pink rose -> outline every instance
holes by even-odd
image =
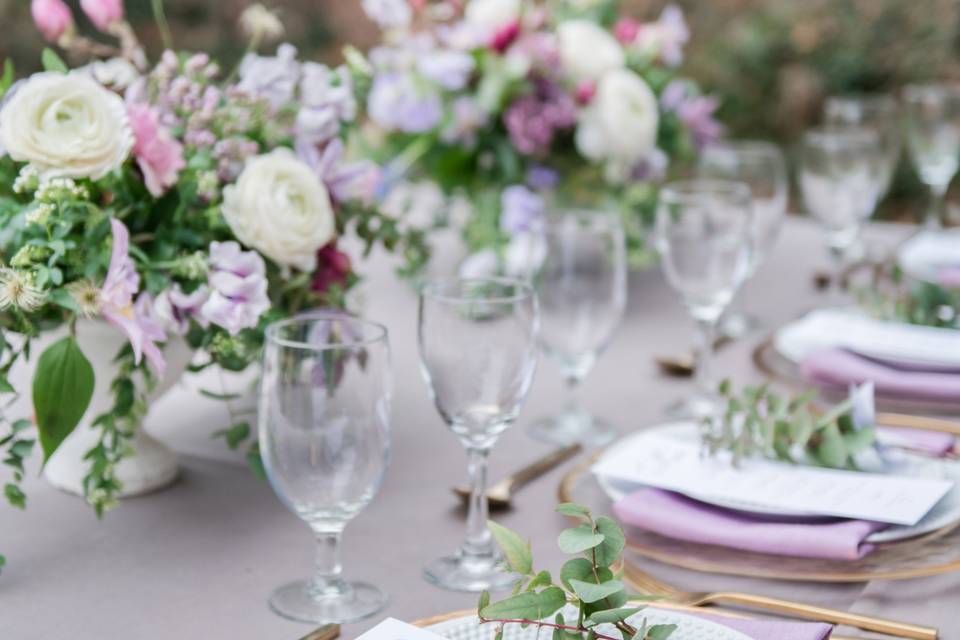
[[[145,104],[130,104],[127,108],[128,114],[135,137],[134,154],[144,176],[145,184],[152,195],[159,197],[176,183],[179,171],[185,167],[182,145],[170,135],[169,131],[160,125],[158,111]]]
[[[72,14],[68,6],[61,0],[31,0],[31,11],[34,22],[46,40],[54,43],[58,42],[63,35],[73,30],[74,22]]]
[[[112,25],[121,21],[124,19],[124,11],[123,0],[81,0],[80,4],[83,11],[96,27],[102,31],[108,31]]]

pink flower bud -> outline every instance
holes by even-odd
[[[638,35],[642,25],[635,19],[624,17],[617,21],[613,28],[614,35],[622,44],[627,45],[635,41]]]
[[[81,0],[80,4],[83,11],[96,27],[102,31],[108,31],[110,27],[124,19],[124,11],[123,0]]]
[[[45,39],[50,42],[55,43],[66,33],[74,29],[74,21],[69,7],[61,0],[31,0],[31,11],[33,20]]]
[[[593,99],[596,93],[597,85],[594,81],[585,81],[577,86],[575,92],[575,98],[578,104],[583,105],[589,104]]]
[[[494,34],[490,45],[492,49],[501,54],[505,52],[510,46],[519,37],[521,28],[519,20],[513,20],[497,30]]]

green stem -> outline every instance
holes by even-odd
[[[152,0],[151,2],[154,18],[161,36],[162,43],[165,49],[173,50],[173,41],[171,31],[164,11],[163,0]]]

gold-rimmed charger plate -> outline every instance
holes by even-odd
[[[758,344],[753,351],[752,358],[756,367],[767,376],[793,388],[800,389],[810,388],[813,384],[804,378],[797,364],[778,352],[772,335]],[[880,390],[875,394],[878,411],[918,414],[957,415],[960,411],[960,398],[955,402],[917,401],[885,396]],[[847,393],[846,389],[834,391],[823,389],[822,394],[829,400],[840,400],[845,398]]]
[[[894,543],[879,544],[874,552],[859,560],[841,561],[769,555],[677,540],[629,526],[625,527],[628,540],[623,561],[637,565],[644,559],[652,559],[662,563],[702,572],[773,579],[824,582],[854,582],[907,579],[960,571],[960,526],[954,524],[929,534]],[[586,505],[596,514],[612,516],[611,502],[589,469],[603,453],[599,452],[575,467],[562,478],[558,491],[561,502],[574,502]]]

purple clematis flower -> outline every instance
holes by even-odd
[[[209,288],[205,285],[201,286],[191,293],[184,293],[179,285],[174,285],[158,295],[154,301],[153,307],[156,319],[167,330],[177,335],[185,335],[189,329],[189,319],[194,317],[201,326],[206,327],[209,323],[200,313],[203,305],[210,296]]]
[[[255,327],[261,315],[271,307],[267,293],[266,266],[261,256],[253,251],[243,251],[236,241],[223,242],[211,242],[209,251],[211,271],[208,284],[212,292],[201,308],[201,314],[206,320],[227,330],[232,336],[244,329]]]
[[[316,171],[336,202],[343,202],[357,200],[368,203],[375,199],[377,189],[381,182],[381,172],[379,167],[371,161],[344,162],[344,144],[340,138],[334,138],[322,149],[312,145],[297,145],[296,151],[299,157]]]
[[[139,364],[144,355],[157,374],[161,377],[165,371],[166,365],[162,352],[157,343],[166,341],[166,335],[160,326],[151,319],[152,300],[147,296],[141,295],[134,306],[134,296],[139,288],[140,281],[133,262],[129,256],[129,231],[123,223],[116,219],[111,219],[111,227],[113,243],[110,265],[100,293],[100,312],[108,322],[125,333],[129,340],[134,353],[135,363]]]

